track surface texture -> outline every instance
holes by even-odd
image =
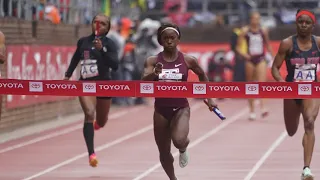
[[[98,167],[93,168],[88,165],[88,158],[82,132],[82,120],[75,122],[42,132],[11,140],[0,144],[0,180],[7,180],[97,180],[101,179],[120,180],[161,180],[168,179],[159,163],[157,148],[154,139],[152,122],[153,110],[153,104],[119,109],[110,113],[110,119],[105,128],[95,132],[95,143],[96,151],[99,162]],[[267,99],[266,104],[270,112],[269,116],[252,121],[248,120],[247,100],[242,99],[236,100],[227,99],[218,102],[220,109],[228,118],[222,122],[214,113],[209,112],[202,100],[190,100],[191,110],[190,136],[191,141],[189,148],[190,161],[187,167],[181,169],[178,164],[178,154],[176,148],[172,146],[175,159],[175,169],[179,180],[210,180],[214,179],[229,180],[257,180],[286,179],[290,180],[299,179],[303,166],[302,142],[303,128],[302,116],[299,129],[294,137],[288,137],[284,128],[283,113],[283,104],[281,99]],[[316,141],[315,150],[311,167],[315,176],[320,175],[319,141]],[[320,131],[320,127],[316,121],[315,131]],[[258,104],[256,112],[260,113]]]

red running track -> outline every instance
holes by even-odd
[[[80,179],[87,180],[107,179],[114,180],[158,180],[167,179],[159,163],[157,149],[153,138],[152,121],[153,107],[149,105],[135,108],[127,108],[112,113],[111,118],[106,127],[96,133],[95,143],[99,164],[98,168],[93,168],[88,165],[88,159],[81,129],[82,123],[77,123],[23,138],[0,144],[0,179],[9,180],[29,180],[33,179],[46,180],[76,180]],[[296,136],[291,138],[287,137],[284,128],[282,109],[282,100],[268,100],[267,105],[271,112],[267,118],[254,121],[247,120],[247,102],[243,100],[227,100],[219,104],[221,109],[228,119],[222,122],[214,114],[209,112],[202,101],[192,101],[192,114],[190,134],[191,142],[189,147],[190,159],[189,165],[182,170],[178,165],[178,159],[175,155],[175,166],[178,177],[182,180],[206,179],[241,180],[255,179],[260,180],[268,180],[275,177],[279,179],[299,179],[303,164],[302,157],[302,147],[301,142],[303,131],[302,125]],[[318,166],[320,165],[319,150],[320,145],[316,144],[312,167],[316,176],[320,174]],[[316,123],[316,130],[320,129]],[[172,152],[176,152],[174,146]]]

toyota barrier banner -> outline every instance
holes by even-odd
[[[263,82],[259,83],[229,82],[216,83],[208,82],[163,82],[141,81],[98,81],[94,82],[90,81],[73,81],[51,80],[22,80],[0,79],[0,93],[3,94],[26,95],[38,95],[43,97],[48,96],[92,96],[125,97],[150,97],[183,98],[238,98],[286,98],[291,99],[320,98],[320,89],[319,82],[301,82],[297,83],[281,82]]]
[[[7,77],[5,78],[11,79],[34,80],[62,80],[74,52],[75,47],[71,46],[55,46],[43,45],[39,46],[35,45],[30,46],[28,45],[16,45],[12,46],[7,46]],[[44,96],[40,97],[35,95],[7,95],[7,101],[6,108],[15,108],[35,104],[47,102],[57,101],[69,99],[75,97],[61,96]],[[76,79],[75,74],[78,73],[75,71],[72,79]],[[62,88],[57,86],[51,88]],[[35,83],[34,86],[38,86]]]

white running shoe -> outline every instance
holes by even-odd
[[[311,169],[307,167],[307,168],[304,169],[301,175],[301,180],[313,180],[314,179],[314,175],[311,173]]]
[[[256,114],[254,113],[250,113],[249,116],[249,120],[255,120],[256,118]]]
[[[187,150],[183,153],[180,152],[179,160],[179,164],[181,168],[183,168],[187,166],[189,159],[188,153]]]

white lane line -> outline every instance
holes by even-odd
[[[272,144],[263,155],[254,166],[247,175],[244,179],[245,180],[251,180],[251,179],[254,175],[259,169],[266,160],[272,153],[284,140],[287,136],[287,132],[285,131],[280,134],[280,135]]]
[[[78,124],[80,125],[75,125],[75,126],[64,129],[57,132],[55,132],[39,137],[37,137],[28,141],[16,144],[3,149],[0,149],[0,154],[3,153],[27,146],[33,144],[46,140],[63,135],[77,130],[83,128],[83,124]],[[140,110],[144,108],[142,107],[138,107],[140,108],[137,108],[126,111],[117,112],[110,115],[109,119],[114,119],[119,118],[123,116]]]

